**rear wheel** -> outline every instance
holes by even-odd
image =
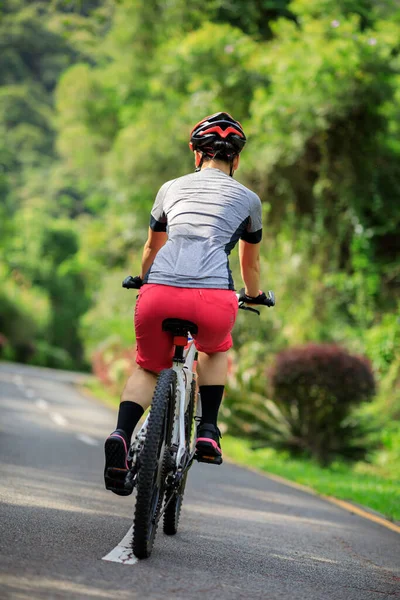
[[[155,390],[148,421],[146,437],[140,456],[140,465],[138,474],[137,497],[134,518],[132,548],[135,555],[139,558],[146,558],[150,556],[153,546],[158,523],[157,522],[165,491],[165,456],[168,452],[171,442],[174,413],[176,388],[176,374],[171,368],[160,373]]]
[[[167,503],[172,495],[173,496],[168,505],[164,513],[163,528],[164,533],[168,535],[175,535],[177,532],[183,499],[188,472],[188,469],[184,474],[177,490],[167,489],[165,501]],[[194,414],[196,387],[196,383],[193,379],[191,386],[191,390],[189,403],[185,413],[185,436],[188,453],[190,448],[190,443]]]

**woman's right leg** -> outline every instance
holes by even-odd
[[[197,369],[198,377],[199,386],[206,385],[226,385],[228,366],[228,358],[227,351],[223,352],[209,353],[199,352]]]
[[[236,318],[238,307],[237,299],[234,293],[228,290],[218,290],[210,289],[201,291],[200,298],[197,304],[197,321],[199,328],[196,343],[199,352],[198,373],[202,415],[200,424],[197,430],[196,450],[198,456],[202,456],[206,461],[218,464],[222,462],[222,454],[220,442],[221,435],[217,425],[217,420],[227,378],[228,366],[228,357],[227,353],[232,344],[231,332]]]
[[[197,436],[196,445],[197,455],[210,456],[214,458],[219,465],[222,460],[222,455],[220,443],[220,432],[217,425],[218,415],[224,392],[224,389],[227,377],[228,363],[227,351],[223,352],[209,353],[199,352],[197,370],[200,396],[201,400],[201,421],[197,429]]]

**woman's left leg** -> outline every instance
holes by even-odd
[[[167,333],[162,331],[162,319],[170,315],[163,315],[165,302],[160,299],[160,294],[164,294],[165,286],[154,286],[145,285],[140,291],[135,311],[135,326],[137,347],[136,358],[136,364],[132,373],[126,383],[121,397],[116,430],[112,432],[105,442],[105,480],[106,488],[118,493],[115,483],[106,476],[108,468],[123,469],[127,468],[126,458],[132,434],[144,411],[150,406],[154,392],[158,372],[170,366],[173,352],[172,337]]]
[[[138,418],[140,418],[144,411],[150,406],[154,392],[157,378],[157,374],[146,370],[136,364],[132,373],[128,378],[121,396],[121,401],[117,427],[123,429],[127,434],[129,441],[139,419],[136,418],[136,414],[141,413]],[[129,413],[125,416],[121,408],[122,405],[127,406],[126,412]],[[129,412],[133,413],[130,419]]]
[[[104,470],[106,488],[120,495],[126,495],[125,491],[118,488],[118,485],[108,477],[107,471],[109,468],[124,469],[128,467],[126,458],[131,438],[133,431],[146,409],[150,406],[156,383],[157,374],[145,370],[136,364],[134,370],[130,376],[123,390],[120,403],[116,430],[110,434],[105,443],[105,472]]]

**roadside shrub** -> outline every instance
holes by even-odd
[[[291,435],[281,439],[281,445],[293,453],[301,453],[314,457],[321,465],[326,465],[339,456],[359,460],[365,456],[366,444],[361,424],[352,414],[352,408],[362,402],[371,400],[375,393],[375,382],[369,362],[366,358],[349,354],[346,350],[335,345],[325,344],[309,344],[280,352],[276,357],[276,362],[269,374],[273,400],[286,423]]]

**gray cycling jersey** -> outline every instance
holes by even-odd
[[[234,289],[234,285],[228,261],[229,254],[240,238],[250,243],[257,243],[261,241],[262,233],[262,215],[260,199],[256,194],[218,169],[206,168],[199,172],[187,175],[165,183],[158,192],[151,214],[150,228],[155,231],[168,231],[168,241],[159,251],[151,267],[145,277],[144,282],[171,285],[176,287]]]

